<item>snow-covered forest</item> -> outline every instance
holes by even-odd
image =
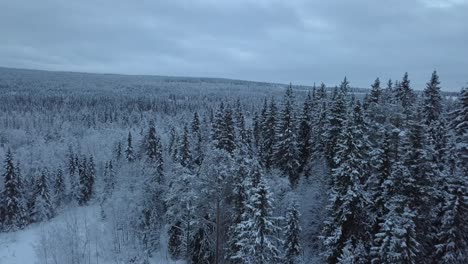
[[[53,72],[0,68],[0,191],[0,263],[76,264],[227,263],[238,264],[295,263],[468,263],[468,87],[457,93],[444,92],[443,79],[436,72],[428,73],[426,87],[412,87],[408,72],[391,80],[370,81],[369,87],[353,88],[351,75],[338,84],[318,84],[309,87],[222,79],[139,76]],[[31,252],[26,252],[25,244],[31,244]],[[23,254],[28,260],[18,260]]]

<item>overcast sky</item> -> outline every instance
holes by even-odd
[[[414,89],[422,89],[435,68],[439,73],[443,89],[457,91],[468,83],[468,0],[345,0],[339,1],[287,0],[235,0],[231,1],[213,0],[188,1],[170,0],[127,1],[121,0],[81,0],[77,1],[49,0],[0,0],[0,66],[55,70],[158,75],[218,77],[309,85],[321,81],[331,86],[337,84],[346,75],[353,86],[368,87],[376,77],[400,79],[407,70]]]

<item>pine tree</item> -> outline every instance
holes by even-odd
[[[328,118],[327,130],[324,134],[325,140],[325,156],[327,159],[330,168],[333,169],[337,167],[334,158],[336,152],[337,154],[338,142],[338,138],[345,125],[347,109],[345,101],[346,94],[342,89],[337,95],[330,110]]]
[[[462,171],[466,175],[468,175],[468,119],[468,88],[464,88],[461,92],[458,101],[457,105],[457,109],[451,113],[452,119],[451,125],[450,125],[454,132],[455,136],[456,150],[455,150],[458,162]]]
[[[83,205],[87,204],[91,197],[91,191],[90,186],[92,186],[92,183],[90,182],[91,178],[89,173],[90,171],[88,167],[88,162],[86,158],[87,157],[83,157],[81,162],[80,162],[78,166],[79,185],[78,204]]]
[[[170,136],[168,149],[168,153],[171,157],[173,161],[177,161],[178,153],[178,141],[179,141],[177,133],[174,127],[172,127],[170,132]]]
[[[275,155],[274,148],[275,143],[277,135],[276,136],[277,118],[277,109],[276,104],[273,97],[271,100],[269,106],[262,111],[262,121],[260,125],[261,127],[261,131],[262,139],[260,145],[260,157],[264,166],[268,169],[272,167],[274,160]],[[266,98],[265,100],[265,108],[266,106]]]
[[[35,195],[35,199],[33,211],[33,222],[40,222],[46,220],[48,220],[52,218],[54,214],[54,209],[52,201],[50,194],[49,179],[49,171],[45,167],[39,175],[36,180]]]
[[[442,99],[440,93],[440,86],[439,88],[440,83],[439,78],[436,71],[434,71],[429,82],[428,82],[425,90],[424,91],[424,98],[423,117],[424,115],[426,125],[430,125],[434,121],[438,120],[442,112],[442,105],[441,103]]]
[[[368,101],[370,104],[378,104],[381,100],[382,91],[380,85],[380,81],[378,77],[371,86],[371,91],[369,96]]]
[[[312,134],[313,139],[312,140],[314,148],[313,147],[314,152],[313,153],[314,157],[318,157],[322,156],[324,152],[325,146],[324,134],[327,123],[327,102],[326,87],[324,83],[322,83],[317,91],[316,95],[314,99],[316,102],[315,104],[318,109],[314,109],[313,113]]]
[[[132,137],[131,132],[129,132],[127,140],[127,146],[125,150],[125,152],[126,158],[128,162],[133,162],[135,160],[134,149],[133,151],[132,141]]]
[[[193,159],[194,163],[198,166],[200,166],[203,160],[203,138],[202,133],[200,127],[200,122],[199,117],[197,112],[195,112],[192,121],[191,126],[191,130],[194,143]]]
[[[182,136],[179,148],[179,160],[181,165],[186,168],[191,169],[193,168],[193,162],[189,139],[189,134],[187,126],[184,126],[184,132]]]
[[[312,118],[312,111],[313,105],[312,98],[310,92],[309,92],[303,106],[303,111],[300,122],[299,129],[298,141],[299,149],[299,156],[301,171],[302,171],[311,157],[313,151],[312,146],[312,124],[311,126]]]
[[[60,207],[64,202],[66,198],[66,189],[65,182],[62,170],[61,168],[58,168],[55,175],[54,190],[55,207]]]
[[[272,216],[272,200],[270,196],[269,188],[266,184],[258,165],[254,165],[250,174],[250,180],[246,182],[246,189],[249,191],[245,205],[246,210],[243,216],[241,222],[237,227],[240,238],[237,243],[240,249],[237,255],[233,256],[232,259],[241,261],[243,263],[276,263],[280,261],[280,253],[277,247],[281,242],[277,237],[277,233],[281,230],[276,223],[277,219]]]
[[[468,224],[466,220],[468,217],[468,182],[465,175],[463,175],[461,169],[456,169],[455,173],[445,177],[447,188],[445,195],[445,202],[442,208],[442,224],[437,235],[436,255],[438,263],[453,263],[458,264],[467,263],[468,259]]]
[[[115,148],[115,157],[117,161],[120,161],[122,157],[122,143],[119,141],[118,141]]]
[[[115,188],[116,182],[116,178],[112,160],[106,162],[105,166],[104,177],[104,193],[103,191],[104,200],[107,199],[112,196],[113,193]]]
[[[285,255],[285,264],[291,264],[298,263],[297,259],[301,252],[300,242],[300,238],[301,228],[299,222],[300,214],[297,208],[297,202],[293,201],[290,206],[288,210],[286,218],[285,237],[284,245]]]
[[[299,154],[297,143],[297,135],[294,108],[294,98],[291,84],[287,89],[283,104],[283,109],[280,121],[277,127],[277,141],[275,147],[276,164],[288,177],[293,187],[297,186],[299,179],[299,174],[298,169],[300,165],[298,158]]]
[[[242,158],[239,163],[239,167],[235,175],[233,183],[234,183],[232,197],[233,202],[232,223],[229,229],[229,239],[227,243],[227,254],[226,259],[230,260],[230,263],[234,264],[238,263],[242,263],[242,261],[238,259],[237,260],[233,259],[236,255],[240,254],[241,248],[238,243],[240,242],[241,236],[239,226],[243,219],[246,210],[247,192],[248,190],[245,189],[246,185],[245,181],[247,180],[249,169],[248,169],[251,165],[250,159]]]
[[[410,113],[410,112],[415,100],[415,96],[410,86],[410,81],[408,78],[408,73],[406,72],[402,80],[396,88],[395,94],[396,98],[403,108],[403,113],[407,115],[407,117]]]
[[[25,210],[23,201],[20,175],[15,167],[12,154],[10,149],[8,149],[6,154],[5,163],[5,171],[3,175],[4,181],[4,188],[3,193],[2,206],[4,211],[3,220],[4,225],[7,230],[15,230],[24,227]]]
[[[367,220],[369,217],[367,212],[368,198],[363,186],[363,183],[367,172],[364,166],[363,151],[362,146],[358,139],[362,137],[362,132],[353,125],[354,121],[350,117],[344,130],[340,133],[335,161],[338,167],[332,170],[332,186],[330,198],[330,203],[328,207],[329,216],[325,223],[323,242],[326,249],[324,255],[329,263],[336,263],[342,254],[348,240],[351,239],[355,248],[360,243],[368,243],[369,239],[368,235],[371,228]]]
[[[145,151],[146,159],[148,163],[153,164],[157,162],[158,156],[158,152],[161,150],[158,150],[158,143],[159,139],[157,137],[154,122],[150,122],[149,129],[147,134],[145,138],[146,142],[144,143],[145,147]]]
[[[232,154],[236,147],[235,138],[235,134],[234,123],[232,115],[232,110],[228,105],[223,113],[216,119],[217,124],[216,125],[216,134],[215,138],[217,140],[215,144],[217,148],[225,150],[231,154]],[[222,109],[218,110],[222,112]]]
[[[171,227],[169,231],[169,248],[172,258],[177,259],[183,258],[190,259],[191,252],[190,248],[195,230],[195,215],[196,217],[195,206],[196,202],[195,195],[195,189],[196,179],[192,172],[186,168],[179,165],[175,165],[173,173],[165,199],[167,206],[167,215]]]

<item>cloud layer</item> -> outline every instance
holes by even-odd
[[[368,87],[375,77],[398,79],[408,70],[414,89],[422,89],[434,69],[438,69],[444,90],[458,90],[468,82],[468,0],[404,0],[380,1],[366,0],[318,1],[296,0],[283,1],[275,0],[240,0],[234,1],[210,0],[188,1],[175,0],[167,1],[90,0],[76,1],[45,0],[41,1],[22,0],[10,1],[0,1],[0,66],[56,70],[187,76],[203,76],[279,82],[290,82],[310,85],[314,82],[324,82],[329,85],[335,85],[346,75],[354,86]]]

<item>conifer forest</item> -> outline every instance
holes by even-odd
[[[435,71],[427,73],[427,85],[413,88],[410,72],[390,80],[376,79],[366,87],[354,87],[353,76],[344,77],[340,83],[319,83],[309,86],[204,78],[118,75],[43,71],[0,68],[0,264],[10,264],[11,247],[23,240],[15,254],[30,258],[21,263],[56,264],[81,264],[222,263],[231,264],[372,263],[439,263],[468,264],[468,87],[452,93],[444,90],[444,78]]]

